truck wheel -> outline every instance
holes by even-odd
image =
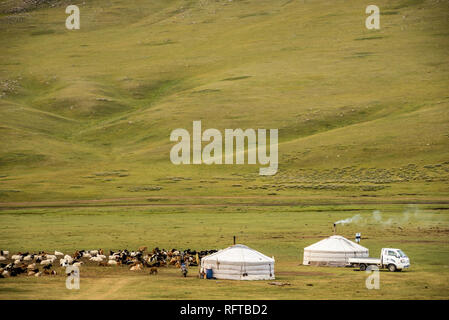
[[[366,264],[360,264],[360,268],[359,266],[360,270],[361,271],[365,271],[367,267]]]
[[[396,267],[394,264],[390,264],[389,266],[388,264],[388,270],[391,272],[395,272],[397,268]]]

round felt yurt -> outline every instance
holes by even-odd
[[[209,278],[223,279],[240,280],[270,280],[275,279],[274,270],[274,266],[275,260],[263,254],[244,245],[237,244],[205,257],[201,259],[201,273],[206,275]]]
[[[369,257],[369,250],[366,248],[339,235],[334,235],[304,248],[303,265],[316,265],[339,266],[347,266],[349,258],[358,257]]]

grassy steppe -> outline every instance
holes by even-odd
[[[11,251],[30,250],[61,250],[68,253],[81,248],[89,249],[101,247],[105,249],[136,248],[142,245],[164,247],[209,249],[226,247],[232,243],[232,236],[236,235],[238,241],[276,258],[275,272],[277,281],[290,283],[290,286],[281,287],[269,285],[269,281],[258,281],[252,282],[200,280],[196,278],[197,268],[191,267],[188,279],[183,279],[178,268],[160,268],[158,276],[150,276],[149,271],[133,272],[124,267],[99,267],[92,263],[81,268],[81,289],[77,291],[65,289],[65,276],[35,278],[23,276],[15,278],[0,279],[0,299],[95,299],[99,298],[144,299],[358,299],[447,299],[449,280],[449,252],[448,239],[449,225],[448,206],[423,205],[419,206],[389,205],[368,205],[360,206],[340,205],[321,206],[305,205],[301,206],[257,207],[242,207],[194,208],[189,207],[163,208],[147,208],[31,209],[16,211],[4,211],[0,213],[3,225],[0,247],[8,247]],[[372,256],[378,255],[382,247],[399,247],[409,255],[412,265],[411,269],[402,273],[380,272],[380,290],[369,290],[365,288],[366,273],[346,268],[318,267],[301,266],[303,248],[331,234],[333,221],[359,214],[363,217],[356,225],[338,226],[338,233],[351,239],[356,232],[362,232],[362,244],[368,248]],[[378,222],[371,213],[375,210],[381,210],[382,220]],[[58,272],[63,272],[63,268],[57,268]]]
[[[81,9],[81,30],[68,31],[65,26],[67,0],[45,1],[52,5],[28,6],[21,0],[2,1],[0,5],[0,247],[13,251],[133,248],[142,245],[166,247],[219,248],[229,245],[234,233],[239,241],[276,258],[277,280],[290,282],[292,286],[278,287],[259,282],[198,281],[193,270],[187,280],[180,278],[177,269],[162,270],[156,278],[118,268],[100,269],[91,265],[82,269],[82,290],[76,293],[65,289],[64,277],[0,279],[0,298],[300,298],[447,299],[448,280],[449,122],[449,2],[433,0],[377,0],[381,13],[381,30],[365,29],[365,9],[372,1],[288,0],[175,0],[153,1],[95,0],[76,3]],[[174,166],[169,159],[171,130],[179,128],[191,129],[193,120],[202,120],[203,128],[279,128],[279,172],[273,177],[258,176],[259,165],[206,165]],[[350,238],[359,230],[367,238],[362,241],[375,257],[384,246],[400,247],[411,257],[413,267],[408,273],[381,273],[381,290],[365,290],[365,274],[348,269],[301,267],[302,248],[330,234],[333,221],[361,212],[367,217],[364,225],[344,226],[339,233]],[[377,208],[394,221],[388,226],[368,218]],[[404,221],[407,204],[418,204],[420,214]]]
[[[406,191],[418,197],[447,196],[449,147],[448,130],[448,5],[447,1],[413,0],[378,1],[381,10],[381,30],[367,30],[364,26],[368,1],[179,1],[91,1],[80,4],[82,29],[69,31],[65,27],[65,1],[54,1],[55,6],[25,7],[26,11],[10,12],[23,1],[13,0],[0,4],[0,79],[2,91],[0,102],[0,201],[88,199],[143,194],[261,194],[255,188],[268,184],[272,190],[261,193],[298,194],[319,191],[324,197],[342,193],[399,196]],[[263,178],[258,176],[259,165],[227,166],[173,166],[169,160],[169,134],[175,127],[191,130],[192,120],[202,120],[203,128],[279,128],[279,175]]]

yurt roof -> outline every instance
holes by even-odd
[[[241,244],[237,244],[221,250],[215,253],[205,257],[202,259],[203,261],[212,260],[218,260],[222,262],[274,262],[274,259],[267,256],[259,252],[244,245]]]
[[[303,249],[306,250],[311,251],[334,252],[353,252],[368,251],[368,249],[339,235],[334,235],[329,237],[311,245]]]

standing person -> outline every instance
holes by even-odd
[[[181,271],[184,277],[186,277],[188,272],[186,265],[184,261],[182,261],[181,266]]]

